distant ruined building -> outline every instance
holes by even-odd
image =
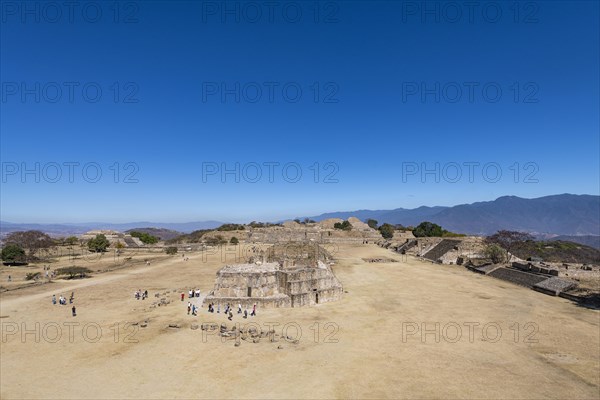
[[[81,235],[81,239],[87,241],[95,238],[97,234],[101,234],[105,236],[111,245],[115,245],[118,241],[125,247],[130,247],[134,248],[139,247],[143,247],[144,243],[137,237],[133,237],[127,233],[122,233],[117,231],[111,230],[93,230],[85,233]]]
[[[205,304],[212,303],[223,306],[228,303],[235,307],[239,304],[250,309],[255,303],[260,307],[295,307],[308,306],[338,300],[342,297],[343,287],[334,274],[328,262],[331,258],[330,254],[318,244],[309,242],[291,242],[284,244],[277,244],[271,247],[261,255],[262,260],[250,260],[255,262],[243,264],[227,265],[217,272],[217,276],[214,288],[204,300]]]

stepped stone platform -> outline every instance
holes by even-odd
[[[548,276],[530,273],[515,269],[503,267],[500,267],[488,273],[489,276],[507,281],[524,287],[533,288],[533,286],[549,278]]]
[[[533,289],[547,294],[556,296],[563,292],[573,289],[578,286],[576,283],[568,280],[556,277],[552,277],[534,285],[533,284]]]
[[[274,246],[267,250],[268,262],[260,261],[245,264],[227,265],[217,272],[217,276],[214,288],[204,300],[204,304],[210,303],[223,306],[228,303],[235,307],[239,304],[250,309],[255,303],[260,307],[297,307],[318,304],[338,300],[342,297],[343,288],[340,282],[335,276],[330,266],[326,262],[329,257],[327,252],[319,246],[313,243],[288,244]]]
[[[442,257],[449,251],[453,249],[460,244],[459,240],[444,239],[430,250],[422,256],[432,261],[437,261]]]
[[[127,247],[131,247],[136,248],[134,247],[139,247],[139,244],[131,237],[124,236],[123,239]]]
[[[501,267],[503,266],[496,264],[490,264],[488,265],[484,265],[479,267],[469,266],[467,268],[475,272],[487,275]]]

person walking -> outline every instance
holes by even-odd
[[[181,296],[181,301],[183,302],[184,301],[184,297],[185,295],[182,291]]]
[[[253,306],[253,310],[252,311],[251,316],[256,316],[256,302]]]
[[[52,297],[52,304],[55,305],[56,305],[56,297],[54,294]]]
[[[76,315],[76,308],[74,305],[72,308],[72,316],[75,317]]]

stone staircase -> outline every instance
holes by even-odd
[[[487,275],[510,282],[524,287],[533,288],[537,284],[548,279],[549,276],[537,274],[526,272],[511,268],[502,267],[494,270]]]
[[[444,239],[430,250],[422,256],[432,261],[436,261],[449,251],[451,250],[461,242],[458,240]]]
[[[123,240],[125,242],[126,246],[132,248],[130,247],[136,248],[140,246],[132,239],[134,238],[128,237],[124,237]]]
[[[396,248],[396,252],[403,254],[405,254],[407,250],[417,245],[417,240],[413,239],[411,240],[406,240],[408,241],[401,245]]]

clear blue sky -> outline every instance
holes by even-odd
[[[271,9],[268,2],[228,2],[224,11],[222,2],[163,1],[129,2],[82,2],[72,10],[61,2],[1,2],[0,54],[2,90],[0,123],[2,172],[1,220],[17,222],[137,221],[177,222],[214,219],[232,221],[268,220],[342,210],[408,208],[424,205],[450,205],[495,199],[503,195],[531,197],[562,193],[600,194],[599,159],[599,2],[480,2],[474,9],[461,2],[419,2],[279,2]],[[239,165],[239,183],[233,173],[221,177],[221,166],[234,170]],[[434,173],[421,176],[423,167],[440,173],[438,182]],[[298,166],[303,176],[294,183]],[[256,179],[257,164],[263,174]],[[315,162],[321,173],[315,178]],[[95,183],[98,168],[103,174]]]

